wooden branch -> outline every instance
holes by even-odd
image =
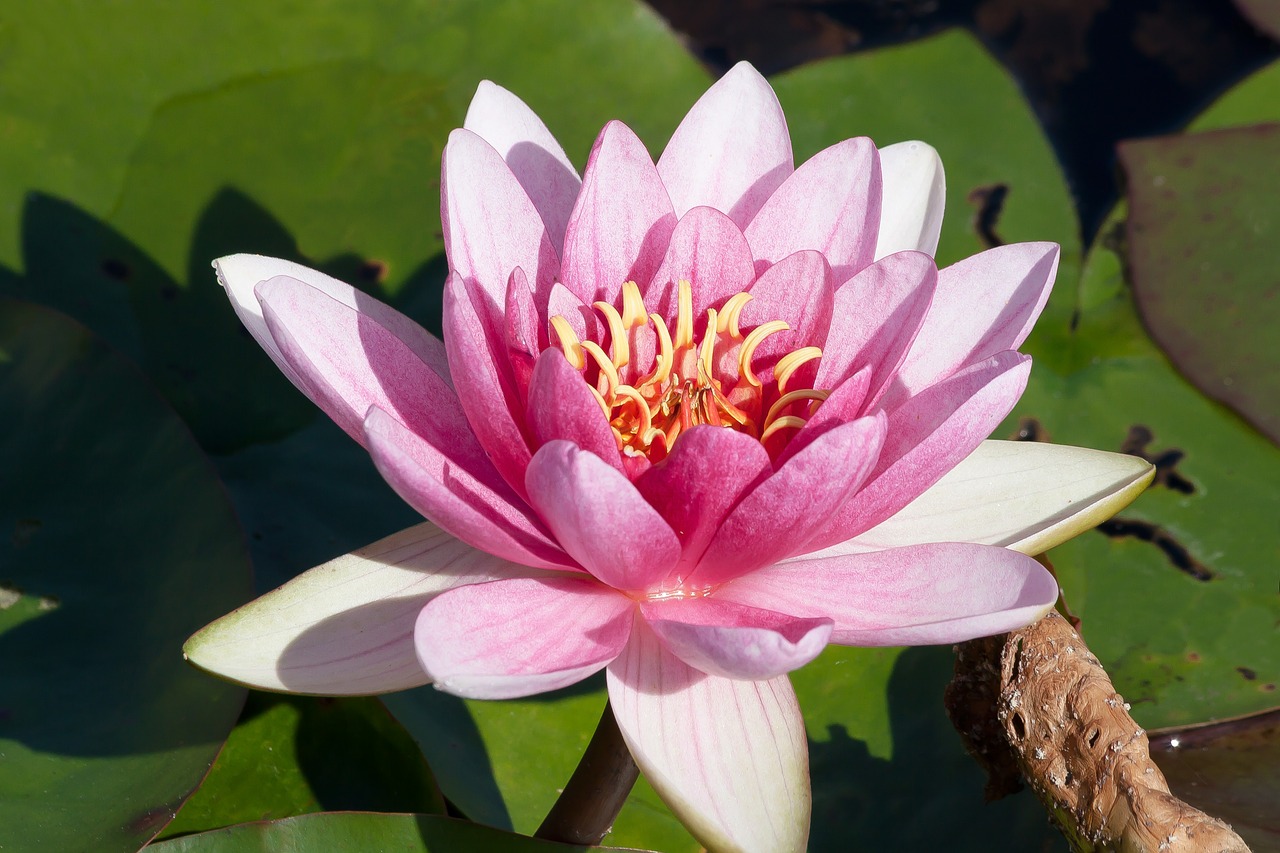
[[[1055,819],[1076,852],[1119,851],[1126,853],[1248,853],[1248,847],[1228,825],[1173,797],[1161,771],[1150,758],[1146,733],[1134,721],[1101,665],[1068,622],[1053,611],[1042,620],[1018,632],[974,641],[958,646],[955,675],[945,695],[949,715],[973,756],[989,771],[988,797],[994,799],[1016,790],[1024,778]]]

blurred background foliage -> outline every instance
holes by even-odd
[[[252,696],[185,667],[180,643],[209,620],[313,565],[415,522],[359,449],[294,391],[238,325],[208,266],[213,257],[242,250],[298,259],[364,288],[439,332],[444,263],[438,217],[440,152],[480,79],[495,79],[531,103],[580,167],[602,123],[621,117],[658,153],[684,112],[719,73],[744,58],[770,76],[786,111],[799,160],[848,135],[931,141],[947,165],[948,199],[940,265],[1002,242],[1053,239],[1064,247],[1056,293],[1026,348],[1036,359],[1031,387],[997,437],[1060,441],[1145,455],[1160,470],[1154,487],[1119,518],[1049,554],[1086,637],[1145,727],[1199,727],[1154,740],[1176,792],[1230,820],[1257,850],[1280,849],[1275,769],[1280,679],[1278,326],[1280,307],[1280,4],[1266,0],[1052,0],[833,0],[800,5],[771,0],[462,2],[319,0],[267,3],[13,1],[0,8],[0,586],[0,849],[132,851],[159,834],[156,850],[544,850],[532,833],[576,763],[604,704],[601,680],[521,702],[467,702],[427,688],[372,700]],[[983,804],[981,771],[965,755],[940,707],[951,651],[832,648],[794,676],[808,727],[815,792],[812,849],[1064,849],[1029,794]],[[606,843],[680,852],[698,847],[642,780]]]

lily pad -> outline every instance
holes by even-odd
[[[1059,289],[1052,298],[1060,302],[1041,322],[1025,348],[1037,359],[1029,389],[1003,429],[1009,437],[1020,431],[1058,442],[1145,454],[1158,464],[1156,483],[1117,519],[1050,552],[1071,608],[1083,619],[1083,634],[1144,727],[1179,726],[1258,711],[1277,705],[1276,685],[1280,683],[1280,599],[1276,598],[1274,569],[1280,550],[1274,531],[1280,508],[1280,449],[1185,381],[1145,334],[1135,310],[1125,268],[1124,211],[1121,207],[1105,223],[1077,291]],[[1256,674],[1252,680],[1241,677],[1241,666]]]
[[[1167,780],[1174,794],[1210,814],[1230,823],[1255,853],[1280,852],[1280,813],[1275,809],[1280,797],[1280,774],[1275,773],[1280,764],[1280,710],[1188,729],[1165,731],[1151,735],[1151,753]]]
[[[209,463],[179,420],[134,365],[66,316],[35,305],[0,300],[0,409],[13,415],[0,439],[0,469],[6,474],[0,493],[0,766],[0,845],[6,850],[133,850],[162,828],[204,775],[239,713],[244,691],[206,678],[183,664],[178,650],[189,633],[248,595],[248,556],[228,501]]]
[[[251,692],[240,720],[202,785],[161,835],[170,837],[247,822],[275,819],[325,811],[362,811],[444,813],[444,803],[430,771],[414,743],[375,698],[322,698],[278,695]]]
[[[482,850],[497,853],[565,853],[576,850],[606,850],[612,848],[596,848],[559,844],[525,837],[467,822],[434,815],[398,814],[377,814],[348,812],[315,814],[273,821],[244,824],[152,844],[146,849],[158,853],[272,853],[283,850],[321,850],[336,853],[362,853],[369,850],[398,851],[405,853],[451,853],[462,850]]]
[[[1274,329],[1280,326],[1280,281],[1275,272],[1280,263],[1280,179],[1273,166],[1280,151],[1280,123],[1129,142],[1120,146],[1120,157],[1128,178],[1128,253],[1135,298],[1147,329],[1182,373],[1206,395],[1230,406],[1273,440],[1280,443],[1280,362],[1271,343]]]

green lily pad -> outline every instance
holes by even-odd
[[[398,814],[377,814],[349,812],[315,814],[273,821],[245,824],[183,837],[149,845],[146,849],[158,853],[274,853],[281,850],[328,851],[335,853],[362,853],[373,850],[413,853],[450,853],[467,850],[482,850],[497,853],[565,853],[576,850],[604,850],[613,849],[560,844],[520,836],[476,824],[434,815]]]
[[[1280,850],[1280,814],[1275,807],[1280,800],[1280,774],[1275,773],[1280,764],[1280,710],[1190,729],[1166,731],[1151,735],[1151,754],[1165,776],[1173,793],[1187,802],[1231,824],[1255,853]]]
[[[1178,374],[1141,328],[1125,275],[1123,208],[1105,223],[1077,291],[1060,290],[1052,297],[1061,303],[1041,321],[1026,348],[1036,359],[1028,391],[1002,430],[1013,435],[1022,419],[1034,419],[1034,431],[1057,442],[1144,453],[1159,464],[1154,486],[1102,532],[1085,533],[1049,553],[1072,609],[1083,618],[1083,635],[1145,727],[1178,726],[1262,710],[1277,704],[1280,669],[1280,599],[1276,598],[1274,569],[1280,550],[1274,531],[1280,508],[1280,450],[1221,406],[1207,399]],[[1257,675],[1252,681],[1241,676],[1242,666]]]
[[[1280,281],[1274,273],[1280,259],[1280,177],[1273,168],[1280,151],[1280,123],[1129,142],[1120,146],[1120,157],[1128,178],[1128,254],[1135,299],[1147,329],[1184,375],[1206,395],[1233,408],[1274,441],[1280,442],[1280,363],[1271,340],[1280,323]]]
[[[444,804],[431,772],[410,738],[375,698],[322,698],[280,695],[252,692],[239,721],[203,783],[160,837],[170,837],[248,822],[275,819],[325,811],[363,811],[444,813]]]
[[[181,662],[180,647],[190,632],[243,599],[250,589],[246,549],[225,494],[203,454],[178,419],[133,364],[65,316],[34,305],[0,300],[0,409],[13,415],[0,438],[0,465],[6,484],[0,494],[0,677],[0,845],[6,850],[134,850],[162,828],[204,775],[239,713],[243,690],[207,679]]]

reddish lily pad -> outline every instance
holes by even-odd
[[[1235,4],[1242,14],[1257,27],[1280,40],[1280,3],[1275,0],[1235,0]]]
[[[1162,731],[1151,735],[1151,754],[1167,780],[1173,793],[1193,805],[1230,823],[1255,853],[1280,850],[1280,773],[1280,709],[1261,714],[1188,729]]]
[[[1129,259],[1135,298],[1145,324],[1176,366],[1206,395],[1232,407],[1270,438],[1280,443],[1280,373],[1272,340],[1280,318],[1280,175],[1274,167],[1280,152],[1280,124],[1127,142],[1119,148],[1128,179],[1129,209]]]
[[[0,846],[7,850],[134,850],[161,829],[203,777],[240,710],[244,691],[206,678],[181,662],[180,645],[190,632],[249,594],[249,561],[229,503],[204,454],[137,367],[72,320],[39,306],[0,299],[0,410],[11,415],[0,438],[0,466],[6,481],[0,492],[0,823]]]

